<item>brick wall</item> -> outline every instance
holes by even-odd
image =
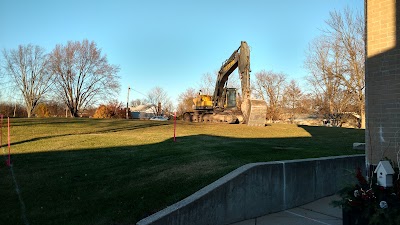
[[[376,164],[381,158],[387,157],[396,162],[397,151],[400,151],[400,58],[399,37],[400,24],[399,20],[400,14],[399,6],[400,0],[365,0],[366,14],[366,52],[367,56],[366,63],[366,145],[366,159],[368,164]]]

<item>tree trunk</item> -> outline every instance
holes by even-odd
[[[29,118],[31,118],[32,114],[32,107],[30,106],[26,106],[27,116]],[[15,118],[15,114],[14,112],[14,116]]]
[[[69,107],[69,110],[71,114],[71,117],[75,117],[73,118],[79,117],[79,115],[78,110],[74,107]]]
[[[364,129],[365,129],[365,109],[362,109],[361,112],[361,127],[359,128]]]
[[[362,96],[358,99],[360,99],[359,103],[360,107],[360,114],[361,118],[359,119],[361,119],[360,124],[361,122],[360,127],[361,129],[365,129],[366,127],[366,123],[365,119],[366,121],[365,114],[365,98],[366,97]]]
[[[78,111],[77,106],[73,108],[73,113],[72,114],[74,118],[75,118],[79,117],[79,115]]]

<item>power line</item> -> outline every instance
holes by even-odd
[[[132,88],[131,89],[131,90],[136,92],[146,97],[147,97],[147,95],[140,92]]]

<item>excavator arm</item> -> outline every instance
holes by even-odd
[[[239,55],[239,51],[240,47],[235,51],[233,52],[229,59],[226,60],[221,67],[218,73],[218,76],[216,81],[215,90],[213,96],[214,103],[213,104],[214,108],[223,108],[225,101],[224,88],[228,79],[228,78],[233,71],[238,67]]]

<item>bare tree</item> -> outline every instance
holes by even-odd
[[[3,70],[2,72],[2,67],[0,66],[0,86],[2,86],[2,89],[0,91],[0,102],[1,104],[3,97],[4,99],[3,94],[4,96],[3,92],[5,80],[5,76]],[[0,64],[1,66],[3,64],[0,58]]]
[[[31,117],[34,110],[45,93],[49,91],[50,87],[53,83],[53,74],[51,70],[49,70],[49,58],[42,47],[29,44],[25,46],[21,45],[16,49],[8,50],[3,49],[3,55],[5,60],[4,67],[5,72],[15,84],[17,88],[21,91],[24,101],[28,117]]]
[[[364,49],[364,20],[362,14],[355,15],[348,7],[343,13],[335,11],[330,13],[330,17],[326,22],[328,26],[323,35],[314,40],[309,46],[309,50],[306,54],[305,66],[309,71],[310,75],[307,79],[315,91],[316,99],[322,103],[321,108],[325,110],[326,114],[334,117],[350,109],[354,110],[364,118],[365,105],[364,90],[365,84],[364,71],[364,60],[365,56]],[[355,104],[357,109],[353,109]]]
[[[315,106],[314,96],[312,93],[309,93],[303,92],[300,100],[299,107],[299,113],[312,114],[316,114]]]
[[[283,96],[283,100],[284,104],[290,115],[289,119],[292,124],[297,115],[297,113],[301,112],[302,109],[301,102],[303,95],[302,91],[300,88],[299,84],[295,80],[291,80],[289,84],[285,87]]]
[[[213,94],[215,87],[217,74],[215,72],[213,76],[211,73],[206,73],[202,75],[200,82],[198,86],[199,90],[201,90],[202,94],[209,95],[213,95]]]
[[[165,103],[163,107],[164,115],[171,116],[169,115],[173,115],[173,114],[176,110],[176,109],[171,101],[169,101]]]
[[[340,78],[341,74],[344,73],[343,61],[344,61],[343,53],[336,42],[332,43],[327,37],[319,37],[312,42],[309,46],[309,49],[305,63],[305,67],[308,69],[310,74],[307,78],[312,87],[317,100],[320,101],[320,108],[321,113],[328,115],[340,114],[347,103],[349,95],[344,95],[345,91]]]
[[[0,114],[2,114],[6,117],[26,117],[27,115],[26,109],[23,105],[16,102],[4,101],[6,102],[0,102]]]
[[[130,105],[131,106],[133,107],[137,107],[138,106],[146,103],[145,100],[139,99],[133,99],[135,100],[131,100]]]
[[[201,93],[207,95],[213,95],[215,90],[216,83],[216,79],[218,76],[218,71],[215,71],[213,75],[211,73],[207,73],[203,74],[198,85],[198,91],[202,90],[201,91]],[[238,93],[242,90],[238,87],[240,87],[240,82],[239,75],[235,74],[231,74],[228,79],[226,85],[226,87],[231,88],[236,88]]]
[[[363,13],[359,12],[354,13],[347,7],[343,12],[343,13],[336,11],[330,13],[330,19],[325,22],[329,25],[329,29],[324,32],[330,36],[332,40],[339,42],[339,47],[344,53],[344,73],[338,75],[338,77],[346,88],[348,93],[350,93],[358,106],[358,112],[362,119],[361,127],[365,129],[365,99],[364,95],[365,81],[365,52],[364,31],[365,25]]]
[[[171,105],[172,105],[167,93],[164,89],[158,86],[156,86],[148,92],[146,101],[149,103],[154,105],[157,106],[161,105],[161,109],[160,107],[156,107],[156,110],[155,114],[157,115],[161,115],[164,110],[164,112],[172,110],[171,109]]]
[[[102,55],[101,51],[93,41],[84,40],[81,42],[77,41],[75,42],[69,41],[66,46],[61,45],[57,45],[51,54],[51,64],[53,72],[56,74],[56,84],[59,97],[63,100],[74,117],[78,117],[81,110],[100,99],[111,99],[119,90],[120,86],[117,74],[120,67],[109,64],[106,55]]]
[[[229,77],[229,79],[227,81],[226,87],[231,88],[235,88],[237,92],[237,93],[240,97],[242,95],[241,90],[242,92],[241,83],[240,77],[237,73],[233,74],[233,72]]]
[[[65,114],[66,108],[64,103],[56,100],[54,99],[50,99],[52,100],[45,101],[47,107],[50,115],[52,116],[61,117],[65,116]]]
[[[197,92],[192,88],[188,88],[186,91],[180,94],[178,99],[179,103],[178,102],[178,107],[177,111],[178,115],[181,115],[186,112],[192,112],[193,110],[192,106],[194,105],[193,99],[197,96]]]
[[[254,87],[254,93],[257,97],[262,99],[266,101],[268,105],[267,113],[267,117],[270,121],[279,120],[282,112],[282,104],[281,106],[282,101],[282,97],[285,85],[286,85],[286,75],[282,73],[276,73],[272,71],[266,71],[262,70],[262,71],[255,74],[256,79]]]

